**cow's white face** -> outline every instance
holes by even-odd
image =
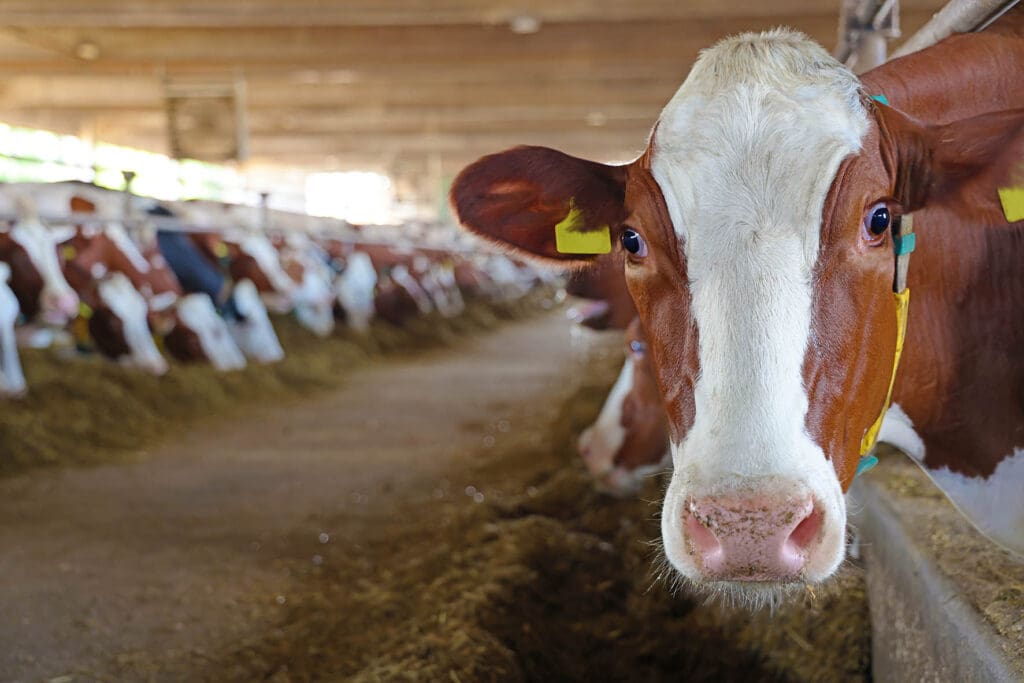
[[[270,321],[267,312],[254,284],[249,280],[242,280],[236,284],[232,293],[237,309],[244,319],[229,322],[228,326],[238,346],[246,356],[261,363],[269,363],[276,362],[284,358],[284,352]]]
[[[294,296],[296,317],[302,326],[321,337],[328,337],[333,331],[335,326],[333,309],[334,295],[331,279],[331,271],[326,265],[312,258],[302,258],[302,281]]]
[[[1020,110],[997,111],[943,124],[924,124],[889,106],[872,102],[855,77],[805,36],[782,30],[734,37],[705,52],[660,119],[645,154],[626,166],[603,165],[544,148],[520,147],[481,158],[456,177],[451,190],[452,204],[466,228],[548,261],[593,263],[601,257],[564,248],[577,234],[621,244],[628,287],[648,337],[650,353],[669,419],[674,471],[661,522],[668,561],[686,578],[744,599],[773,597],[778,586],[825,580],[842,560],[845,514],[842,491],[851,484],[892,385],[906,294],[894,298],[895,253],[910,247],[894,218],[952,201],[980,203],[976,210],[999,215],[993,187],[1010,175],[1022,128]]]
[[[63,325],[78,314],[79,298],[64,277],[57,255],[56,246],[74,236],[74,229],[69,227],[49,229],[35,219],[25,219],[18,222],[9,232],[9,237],[22,248],[37,271],[43,283],[43,287],[40,294],[40,319],[47,324]]]
[[[18,353],[14,329],[19,313],[19,307],[17,299],[7,284],[11,274],[10,268],[6,263],[0,262],[0,396],[17,396],[23,394],[27,388]]]
[[[219,371],[242,370],[246,365],[245,357],[234,340],[225,322],[217,312],[210,297],[203,292],[183,296],[177,303],[176,313],[181,324],[196,334],[205,358]]]
[[[148,325],[148,307],[144,298],[134,287],[128,277],[121,273],[114,273],[97,284],[99,298],[120,319],[123,338],[130,352],[118,360],[126,365],[138,368],[155,375],[163,375],[168,371],[168,364],[157,348]]]
[[[360,332],[366,332],[375,313],[374,293],[377,283],[377,273],[368,254],[356,251],[347,257],[345,269],[335,280],[335,291],[338,302],[346,312],[347,325]]]
[[[822,448],[807,431],[808,399],[802,372],[812,330],[812,291],[825,201],[842,159],[858,151],[869,124],[855,78],[818,47],[789,33],[767,38],[747,36],[725,41],[705,54],[663,113],[651,143],[651,172],[660,189],[686,265],[693,333],[698,338],[692,426],[671,441],[674,471],[661,520],[667,560],[686,577],[699,581],[718,578],[739,581],[820,580],[833,573],[844,557],[845,508],[841,485]],[[783,537],[763,543],[750,540],[758,534]],[[627,278],[639,275],[627,265]],[[657,327],[651,334],[672,334]],[[663,378],[673,371],[661,367]]]

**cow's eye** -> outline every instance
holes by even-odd
[[[621,235],[621,242],[624,249],[631,254],[639,257],[643,257],[647,255],[647,246],[645,242],[638,232],[631,228],[626,228]]]
[[[892,226],[893,216],[889,207],[885,202],[880,202],[869,207],[864,216],[864,226],[867,232],[867,236],[870,241],[875,241],[882,237]]]

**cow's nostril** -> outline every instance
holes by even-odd
[[[786,546],[800,553],[804,553],[816,538],[821,530],[823,525],[824,514],[820,511],[812,508],[807,515],[794,529],[787,540]]]
[[[721,569],[723,557],[723,551],[721,543],[713,532],[714,522],[706,517],[701,517],[691,508],[686,514],[685,531],[687,540],[690,546],[690,552],[693,556],[701,558],[704,570],[710,572],[717,572]]]

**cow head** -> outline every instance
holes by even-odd
[[[296,318],[302,326],[320,337],[327,337],[333,332],[335,324],[334,311],[335,296],[332,287],[332,271],[328,263],[328,257],[324,251],[303,234],[295,233],[275,244],[279,251],[281,263],[285,271],[296,287],[292,296]]]
[[[99,304],[92,312],[89,322],[89,332],[101,352],[126,366],[138,368],[154,375],[164,375],[168,369],[167,363],[156,346],[148,322],[148,308],[146,300],[135,288],[127,276],[116,271],[96,282],[96,293]]]
[[[228,327],[238,346],[245,355],[261,363],[269,363],[276,362],[284,358],[284,353],[256,287],[250,280],[243,280],[236,283],[232,295],[239,318],[228,321]]]
[[[217,312],[212,300],[207,294],[197,293],[184,296],[179,299],[174,311],[175,320],[173,327],[165,337],[165,345],[169,353],[178,360],[185,362],[208,362],[219,371],[230,371],[243,369],[246,365],[245,357],[232,337],[227,325]]]
[[[692,582],[744,599],[772,599],[781,585],[822,581],[834,573],[844,557],[846,510],[843,496],[857,469],[863,437],[883,409],[893,371],[897,333],[892,217],[952,198],[960,182],[994,158],[1022,121],[1019,111],[928,128],[872,101],[849,71],[804,36],[783,30],[735,37],[705,51],[660,117],[644,155],[627,166],[605,166],[541,148],[520,148],[482,159],[464,170],[452,187],[452,202],[468,229],[546,260],[585,265],[592,255],[559,252],[559,242],[587,245],[590,251],[624,250],[626,281],[649,339],[649,351],[667,409],[674,473],[663,506],[662,533],[667,560]]]
[[[579,451],[587,467],[602,488],[619,495],[635,492],[647,477],[663,469],[669,462],[668,438],[665,411],[658,389],[645,338],[639,320],[635,319],[626,330],[626,359],[621,372],[606,400],[596,421],[581,434],[579,441]]]
[[[167,363],[155,345],[149,326],[149,307],[145,298],[136,288],[135,284],[144,282],[150,269],[150,265],[121,226],[112,224],[101,230],[79,228],[74,236],[62,248],[65,258],[64,273],[69,283],[90,304],[88,325],[89,333],[101,353],[128,366],[136,367],[152,374],[161,375],[168,371]]]
[[[230,272],[232,280],[236,282],[247,280],[252,282],[274,312],[283,313],[288,312],[294,305],[297,285],[289,276],[282,265],[279,252],[265,235],[253,232],[238,236],[229,241],[231,248]]]
[[[12,270],[6,263],[0,262],[0,396],[15,397],[23,395],[27,388],[18,353],[14,330],[19,311],[18,300],[8,285]]]
[[[334,281],[334,289],[337,302],[344,312],[347,324],[356,331],[363,333],[368,332],[370,322],[376,313],[374,302],[378,276],[369,255],[363,252],[356,251],[346,256],[344,268]]]
[[[23,314],[28,320],[37,319],[44,323],[62,326],[78,314],[78,298],[62,274],[56,246],[73,235],[74,229],[69,227],[47,228],[35,216],[34,207],[25,199],[20,210],[22,217],[10,229],[0,232],[0,259],[10,265],[10,287],[16,296]]]

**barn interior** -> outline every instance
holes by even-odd
[[[478,157],[518,145],[540,145],[604,163],[625,164],[644,150],[651,128],[702,50],[733,34],[785,26],[800,30],[858,73],[950,33],[981,29],[1017,3],[980,0],[781,0],[777,2],[631,0],[5,0],[0,3],[0,193],[60,186],[89,199],[100,218],[85,216],[60,194],[62,210],[40,203],[37,216],[48,229],[118,223],[138,244],[172,224],[151,214],[156,203],[169,207],[182,234],[222,230],[227,251],[240,224],[280,245],[309,244],[328,255],[334,284],[361,245],[429,256],[442,270],[463,262],[487,273],[488,286],[406,310],[357,330],[335,300],[330,333],[319,334],[261,290],[282,357],[226,372],[174,358],[170,341],[155,344],[170,367],[158,377],[107,357],[88,337],[86,313],[19,344],[27,388],[0,400],[0,570],[8,587],[0,605],[0,681],[29,681],[600,680],[953,680],[1024,680],[1024,565],[973,530],[914,465],[893,449],[855,493],[866,533],[834,582],[807,588],[755,615],[696,595],[660,559],[658,514],[668,474],[647,477],[638,493],[616,496],[596,488],[577,452],[580,433],[594,422],[623,362],[622,331],[585,329],[586,303],[565,295],[570,273],[522,264],[461,230],[447,198],[455,176]],[[14,200],[0,202],[0,219],[10,228],[28,216]],[[392,263],[371,290],[401,287]],[[913,591],[885,593],[917,573],[926,576]],[[956,619],[908,601],[943,602]],[[344,245],[339,266],[325,243]],[[885,539],[908,553],[881,553]],[[62,267],[76,257],[58,244]]]

